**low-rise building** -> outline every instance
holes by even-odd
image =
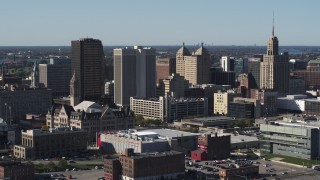
[[[16,161],[0,161],[0,179],[7,180],[5,179],[20,180],[33,180],[35,179],[34,170],[34,165],[29,163],[23,163]]]
[[[110,171],[110,168],[104,168],[105,174],[105,179],[111,179],[117,180],[119,174],[119,169],[123,170],[122,171],[121,179],[126,180],[141,180],[164,179],[176,179],[183,178],[185,173],[185,157],[184,153],[173,151],[169,151],[158,153],[134,153],[134,149],[127,149],[125,155],[120,155],[118,159],[112,160],[105,160],[107,167],[114,167],[114,169],[119,168],[114,171]],[[120,161],[121,168],[118,167]]]
[[[259,166],[252,165],[240,166],[237,165],[237,167],[230,167],[232,168],[226,167],[220,168],[219,171],[220,180],[224,180],[243,179],[254,178],[258,176],[259,172]]]
[[[260,151],[262,155],[277,154],[295,157],[305,159],[314,159],[319,157],[319,122],[311,122],[307,123],[303,121],[294,121],[289,122],[281,121],[276,121],[274,125],[268,124],[260,124],[261,139]]]
[[[226,127],[230,126],[233,122],[237,121],[236,119],[232,117],[222,116],[211,116],[209,117],[201,117],[189,119],[182,119],[180,123],[174,123],[177,124],[181,124],[181,126],[186,127],[212,127],[217,126]]]
[[[134,149],[134,151],[138,153],[157,152],[162,152],[170,150],[179,151],[188,154],[197,148],[197,140],[198,134],[194,133],[190,133],[176,130],[166,129],[146,129],[148,130],[132,131],[134,130],[124,131],[120,131],[114,134],[110,134],[102,133],[100,136],[101,148],[102,152],[110,154],[116,153],[119,154],[125,154],[125,149],[130,148]]]
[[[320,115],[320,97],[316,97],[318,98],[310,99],[305,100],[305,114],[312,115]]]
[[[157,152],[161,152],[169,150],[169,148],[167,140],[159,139],[158,136],[154,136],[154,134],[149,133],[145,133],[145,136],[142,138],[137,135],[133,134],[127,133],[124,131],[121,132],[113,134],[100,134],[100,138],[101,146],[100,145],[101,152],[108,154],[124,154],[126,149],[130,148],[134,149],[134,151],[138,153]]]
[[[191,158],[194,160],[209,160],[222,159],[230,157],[231,147],[231,140],[230,135],[221,135],[221,136],[216,133],[213,137],[211,134],[202,134],[202,135],[198,137],[198,150],[194,151],[191,152]]]
[[[46,116],[47,127],[48,126],[52,128],[59,127],[64,127],[69,126],[73,127],[87,131],[88,135],[88,145],[96,145],[96,137],[98,132],[120,130],[133,128],[134,124],[134,117],[132,113],[130,113],[128,109],[114,109],[107,106],[102,106],[94,102],[90,101],[84,101],[77,105],[73,107],[65,104],[53,106]]]
[[[307,99],[307,95],[304,95],[301,94],[297,95],[288,95],[285,97],[281,97],[277,98],[277,107],[279,110],[280,111],[287,111],[300,112],[304,112],[305,110],[305,100]]]
[[[15,145],[13,151],[14,156],[18,158],[25,159],[42,158],[57,157],[68,156],[72,156],[82,153],[86,151],[87,143],[86,139],[87,137],[87,131],[80,130],[73,128],[56,128],[54,129],[50,128],[49,131],[42,131],[38,129],[28,130],[22,133],[21,142],[23,143],[20,145]]]

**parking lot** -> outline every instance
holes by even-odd
[[[96,180],[102,177],[103,177],[103,169],[94,169],[90,170],[73,171],[63,172],[59,172],[36,174],[37,179],[41,180],[50,179],[57,179],[61,180],[63,179],[67,179],[68,176],[71,175],[72,179],[83,180]]]
[[[272,161],[268,161],[261,159],[253,160],[241,159],[242,164],[243,162],[254,165],[259,166],[259,173],[261,178],[266,177],[267,180],[268,179],[276,179],[274,178],[280,179],[289,177],[293,177],[296,175],[310,174],[311,173],[315,174],[319,173],[307,168],[298,167],[294,165],[286,164],[281,163]],[[191,166],[187,163],[191,161],[192,160],[186,159],[186,171],[193,171],[194,173],[198,173],[206,175],[211,175],[209,176],[216,175],[213,177],[218,177],[219,173],[219,170],[220,166],[227,166],[228,162],[234,164],[235,161],[222,160],[217,163],[214,161],[204,161],[196,162],[192,161],[193,163]]]

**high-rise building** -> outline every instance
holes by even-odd
[[[188,49],[186,48],[184,42],[183,45],[177,52],[176,55],[176,73],[179,74],[179,75],[184,77],[185,75],[185,62],[187,57],[191,55]]]
[[[262,61],[263,57],[262,55],[261,57],[251,58],[249,58],[248,63],[248,77],[249,89],[259,89],[260,85],[260,62]]]
[[[155,60],[155,49],[151,48],[144,48],[141,46],[134,46],[133,49],[124,48],[126,49],[114,49],[114,100],[115,104],[122,105],[130,105],[130,97],[146,98],[150,98],[155,97],[156,91],[156,74],[155,67],[156,69]]]
[[[39,83],[41,83],[47,88],[52,90],[52,95],[55,99],[55,97],[68,96],[69,94],[69,83],[71,76],[71,63],[70,59],[65,59],[51,58],[49,64],[39,64]]]
[[[232,57],[228,56],[222,56],[221,59],[220,64],[221,62],[221,66],[223,69],[223,71],[234,71],[235,61],[236,60]]]
[[[210,70],[211,62],[210,55],[207,49],[204,48],[202,43],[201,47],[190,55],[188,49],[184,47],[183,43],[183,47],[179,49],[176,55],[176,73],[188,80],[190,84],[194,85],[199,84],[205,84],[209,83],[210,79]]]
[[[159,83],[159,80],[163,79],[167,79],[170,75],[176,72],[176,58],[157,58],[156,61],[156,83]]]
[[[95,100],[99,98],[103,95],[104,89],[104,58],[103,47],[101,41],[97,39],[88,38],[84,38],[79,40],[75,40],[71,42],[72,48],[72,63],[71,67],[72,74],[74,71],[76,76],[79,80],[79,86],[80,96],[81,100]]]
[[[279,45],[278,39],[274,34],[274,28],[273,26],[272,36],[269,38],[268,43],[267,54],[263,55],[263,60],[260,64],[260,88],[263,89],[268,89],[278,91],[280,96],[285,96],[289,91],[289,57],[287,52],[283,53],[284,54],[279,55],[278,50],[278,43]]]

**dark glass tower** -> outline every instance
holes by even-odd
[[[72,48],[72,71],[79,80],[79,92],[81,100],[92,100],[94,101],[99,99],[103,94],[104,72],[104,58],[103,47],[101,41],[97,39],[87,38],[82,38],[84,39],[76,40],[71,42]]]

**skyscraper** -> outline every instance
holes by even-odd
[[[152,48],[144,48],[141,46],[134,46],[134,49],[124,48],[114,49],[114,100],[115,104],[122,105],[130,105],[130,97],[144,98],[148,98],[155,97],[156,89],[156,72],[155,67],[156,69],[155,61],[156,63],[155,50]]]
[[[75,76],[79,79],[79,86],[80,96],[81,100],[96,100],[103,95],[104,85],[104,58],[103,47],[101,41],[97,39],[88,38],[84,38],[79,40],[75,40],[71,42],[72,48],[72,62],[71,69],[72,73],[75,72]]]
[[[259,57],[255,56],[257,57],[249,58],[248,61],[248,73],[249,89],[259,89],[260,87],[260,62],[262,61],[263,57],[264,56]]]
[[[194,85],[201,84],[206,84],[210,82],[210,65],[211,67],[210,60],[210,55],[207,49],[204,48],[202,43],[201,47],[190,55],[188,49],[184,47],[184,43],[183,46],[178,51],[176,55],[176,73],[188,80],[190,84]]]
[[[262,89],[266,89],[278,91],[279,95],[280,96],[284,96],[288,93],[289,89],[289,57],[287,52],[284,53],[280,55],[278,53],[278,43],[279,45],[278,39],[274,34],[274,27],[273,25],[272,35],[269,39],[268,41],[267,54],[263,55],[263,60],[260,65],[260,88]]]

